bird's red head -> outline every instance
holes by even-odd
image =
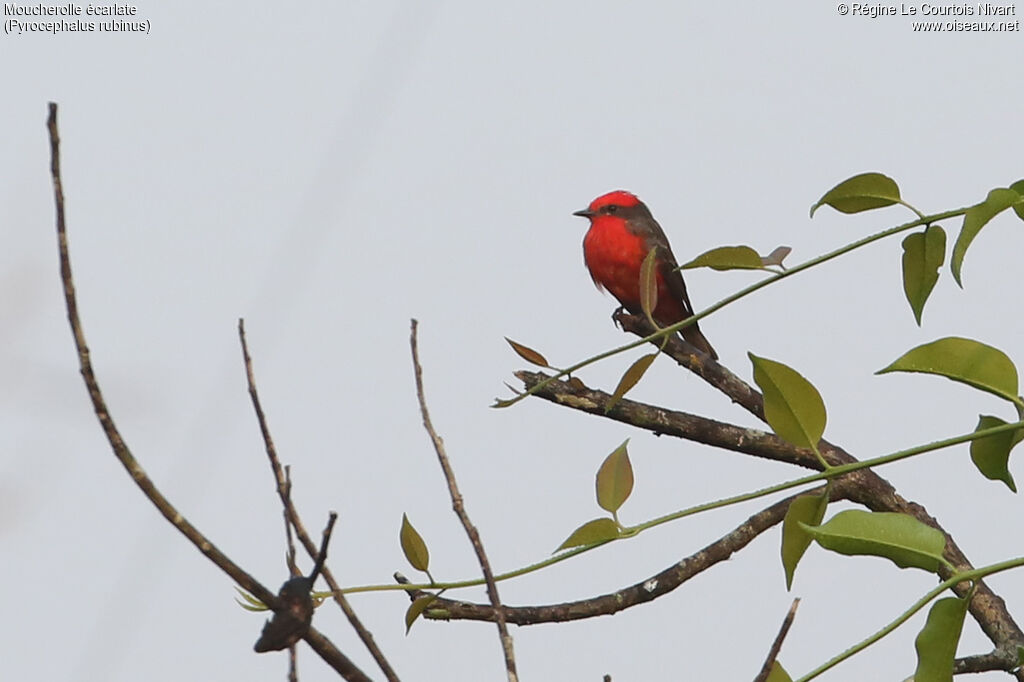
[[[637,196],[627,191],[621,190],[617,190],[605,194],[598,197],[591,202],[587,209],[575,212],[574,215],[590,218],[603,214],[615,213],[618,209],[626,209],[636,207],[642,203]]]

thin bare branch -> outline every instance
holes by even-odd
[[[610,394],[583,386],[579,381],[552,380],[545,373],[522,370],[515,373],[527,389],[535,390],[534,396],[573,409],[634,426],[661,435],[668,435],[724,449],[821,471],[821,464],[810,449],[798,448],[772,433],[757,429],[726,423],[684,412],[671,410],[625,398],[620,399],[609,409],[613,399]]]
[[[239,318],[238,331],[246,374],[248,390],[264,443],[266,452],[276,484],[277,491],[282,503],[285,515],[311,559],[318,558],[318,550],[306,529],[291,499],[291,486],[290,469],[281,465],[265,414],[261,404],[255,380],[252,360],[247,342],[244,320]],[[372,634],[362,623],[344,595],[340,591],[340,586],[327,567],[323,566],[322,575],[334,594],[334,599],[365,646],[389,682],[398,682],[399,678],[376,643]]]
[[[90,353],[78,313],[76,290],[73,281],[66,228],[64,195],[60,166],[60,139],[57,121],[58,104],[50,102],[49,107],[48,126],[51,155],[51,176],[54,192],[61,277],[67,313],[79,360],[80,370],[96,415],[114,454],[144,494],[163,516],[203,554],[242,587],[271,608],[278,606],[277,596],[230,559],[176,509],[158,489],[131,452],[117,428],[107,406],[91,363]],[[324,636],[312,629],[306,639],[320,656],[345,679],[359,681],[369,679]]]
[[[297,661],[297,656],[296,647],[292,646],[289,650],[289,663],[288,678],[289,682],[298,682]]]
[[[1020,667],[1017,654],[1016,647],[1004,650],[998,650],[985,654],[974,655],[956,659],[953,668],[954,675],[992,671],[1012,671]]]
[[[294,534],[288,511],[289,507],[294,506],[291,500],[291,490],[290,467],[286,466],[284,468],[286,483],[284,494],[288,501],[282,510],[282,516],[285,528],[287,548],[286,561],[289,570],[289,574],[294,577],[303,574],[297,563],[297,555],[294,543]]]
[[[766,682],[780,651],[785,638],[793,622],[800,598],[794,599],[790,608],[771,647],[768,655],[762,668],[753,682]]]
[[[509,682],[516,682],[518,678],[516,670],[513,641],[508,631],[505,614],[505,607],[502,606],[492,571],[478,531],[469,518],[442,440],[433,427],[425,399],[421,366],[418,354],[417,333],[418,323],[414,318],[411,322],[410,340],[417,395],[424,426],[430,437],[448,486],[453,508],[464,528],[476,553],[487,587],[487,592],[498,630],[506,666],[506,671]]]

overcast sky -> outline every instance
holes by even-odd
[[[609,189],[630,189],[649,204],[682,261],[718,245],[791,246],[794,264],[911,217],[900,207],[854,216],[806,209],[838,180],[873,169],[896,178],[906,199],[928,213],[966,206],[1021,177],[1021,32],[915,32],[911,17],[843,15],[835,3],[445,3],[311,2],[296,5],[216,2],[143,3],[136,10],[149,32],[19,33],[9,22],[0,42],[4,138],[0,316],[0,669],[5,680],[283,680],[286,656],[251,652],[265,617],[238,608],[232,583],[156,514],[110,453],[81,384],[59,287],[45,123],[47,101],[59,102],[70,243],[83,320],[98,375],[119,428],[155,483],[222,549],[273,590],[287,577],[280,511],[247,395],[235,326],[244,316],[265,408],[282,458],[292,466],[295,500],[311,529],[339,512],[330,565],[343,584],[387,583],[395,569],[414,577],[398,546],[401,515],[407,513],[430,547],[432,574],[440,580],[474,577],[479,569],[450,503],[417,410],[408,346],[409,319],[418,317],[427,399],[495,568],[503,572],[544,558],[579,524],[598,515],[592,477],[604,456],[629,437],[637,487],[620,514],[626,524],[800,475],[795,469],[649,434],[532,399],[505,411],[488,407],[523,365],[501,337],[532,345],[562,367],[630,340],[611,325],[614,300],[596,291],[581,262],[585,221],[570,214]],[[945,269],[919,329],[901,292],[899,238],[885,241],[750,296],[701,323],[728,368],[749,379],[748,351],[788,363],[816,383],[830,411],[826,437],[864,458],[970,431],[981,413],[1014,417],[998,399],[938,378],[872,374],[914,345],[952,334],[980,339],[1024,361],[1024,324],[1019,313],[1020,222],[1006,214],[985,229],[968,254],[961,291]],[[934,577],[872,558],[848,559],[812,547],[786,593],[775,528],[734,558],[653,603],[591,622],[512,629],[522,680],[731,680],[753,678],[794,595],[803,600],[780,660],[796,677],[887,623],[934,585]],[[978,566],[1017,555],[1021,499],[975,472],[964,446],[887,467],[881,473],[940,520]],[[500,587],[509,604],[545,604],[608,593],[652,575],[726,532],[761,507],[754,503],[687,519]],[[354,596],[352,603],[404,680],[492,680],[504,675],[495,629],[489,624],[420,622],[404,635],[405,596],[391,593]],[[752,418],[702,382],[661,359],[632,397],[753,427]],[[912,672],[920,617],[824,679],[902,679]],[[699,309],[758,279],[761,274],[691,271],[686,280]],[[314,623],[373,677],[381,677],[335,606],[319,609]],[[584,370],[583,381],[610,389],[639,350]],[[1024,620],[1024,578],[1019,570],[990,581]],[[300,680],[334,680],[334,673],[301,645]],[[969,621],[960,654],[987,652],[990,644]]]

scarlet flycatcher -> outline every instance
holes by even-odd
[[[599,289],[608,290],[632,315],[642,314],[640,291],[640,268],[651,248],[657,247],[656,262],[657,303],[652,315],[660,324],[667,326],[692,316],[693,310],[681,275],[665,234],[645,204],[631,193],[619,190],[605,194],[593,200],[588,207],[572,214],[590,219],[590,226],[583,243],[585,262],[593,280]],[[698,349],[717,359],[715,352],[695,323],[681,330],[683,338]]]

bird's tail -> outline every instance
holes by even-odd
[[[713,359],[718,360],[718,355],[700,330],[697,324],[692,325],[684,328],[681,331],[683,337],[687,342],[708,355]]]

